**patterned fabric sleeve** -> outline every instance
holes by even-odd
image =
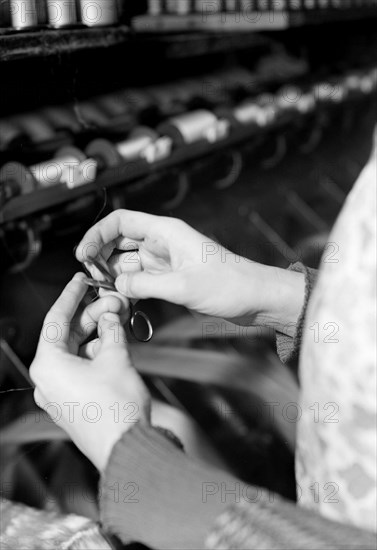
[[[3,497],[0,501],[0,548],[6,550],[111,550],[111,546],[101,533],[98,525],[92,520],[75,514],[63,515],[53,511],[40,510],[18,503],[12,502]]]

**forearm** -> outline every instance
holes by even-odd
[[[104,529],[120,537],[123,542],[137,541],[152,547],[161,549],[234,548],[251,550],[260,548],[283,549],[314,549],[375,548],[374,535],[364,531],[329,521],[314,513],[300,508],[263,489],[252,487],[226,473],[192,460],[162,435],[151,427],[135,425],[115,446],[101,483],[101,516]]]

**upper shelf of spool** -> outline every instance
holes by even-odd
[[[42,27],[35,30],[31,30],[27,32],[4,29],[0,29],[0,61],[15,60],[33,56],[33,57],[69,53],[76,51],[98,48],[104,48],[124,43],[127,39],[129,35],[129,28],[123,24],[119,26],[90,28],[85,27],[55,30]]]
[[[377,7],[369,5],[356,8],[338,9],[333,8],[325,9],[272,10],[258,11],[247,11],[243,14],[222,12],[204,15],[200,13],[184,15],[169,14],[156,16],[148,15],[142,15],[133,19],[132,25],[137,32],[150,33],[185,32],[192,31],[223,32],[223,37],[232,33],[239,39],[254,32],[265,31],[283,30],[293,27],[358,20],[377,16]]]
[[[40,56],[51,56],[59,54],[72,53],[77,51],[110,47],[123,45],[131,51],[151,51],[155,54],[161,53],[165,58],[181,58],[246,49],[265,42],[261,35],[250,33],[230,33],[212,32],[208,33],[200,32],[158,34],[142,33],[133,33],[126,25],[118,26],[91,28],[84,27],[54,30],[46,27],[28,32],[6,31],[0,29],[0,62]]]
[[[58,30],[44,27],[28,31],[15,31],[11,29],[0,29],[0,62],[33,57],[71,53],[82,50],[97,49],[123,45],[131,51],[140,53],[140,49],[158,54],[163,54],[164,58],[184,58],[202,55],[248,49],[260,44],[266,39],[258,31],[284,30],[288,28],[315,24],[357,20],[377,17],[377,9],[373,6],[356,9],[300,10],[293,12],[275,11],[272,18],[270,12],[261,13],[254,19],[235,21],[229,15],[224,21],[218,13],[204,23],[201,15],[177,16],[140,16],[133,19],[132,30],[126,25],[90,28],[84,26]]]

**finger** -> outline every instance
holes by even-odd
[[[34,400],[37,406],[43,409],[43,405],[44,405],[46,401],[45,399],[37,387],[36,387],[33,394]]]
[[[119,316],[113,313],[106,313],[100,317],[98,328],[98,332],[100,343],[100,348],[98,353],[103,353],[106,351],[123,350],[128,355],[126,344],[126,335],[120,320]]]
[[[83,281],[85,277],[85,273],[77,273],[67,285],[47,314],[45,318],[38,346],[38,350],[53,346],[67,350],[70,336],[70,324],[81,302],[87,291],[87,286]]]
[[[138,250],[142,241],[143,240],[133,239],[123,236],[121,236],[116,239],[116,247],[117,249],[126,251],[129,250]]]
[[[116,279],[115,284],[118,291],[129,298],[142,299],[155,298],[170,301],[178,304],[183,302],[184,298],[184,279],[179,274],[175,273],[152,274],[145,272],[137,273],[123,273]]]
[[[104,289],[99,289],[99,294],[100,298],[110,296],[114,297],[121,302],[121,309],[117,312],[116,312],[119,316],[122,324],[125,324],[129,318],[130,302],[128,298],[120,293],[116,291],[112,291]]]
[[[111,273],[116,277],[125,272],[136,272],[142,270],[141,257],[138,252],[127,252],[111,257],[108,261]]]
[[[96,330],[100,317],[107,312],[120,313],[124,305],[124,299],[122,300],[119,294],[111,293],[113,294],[107,294],[99,299],[89,304],[83,311],[76,321],[76,318],[71,326],[71,331],[73,339],[73,344],[78,347]]]
[[[143,240],[152,227],[158,223],[159,217],[144,213],[125,210],[118,210],[113,212],[93,226],[84,236],[77,248],[76,252],[76,256],[79,262],[89,261],[97,256],[101,251],[104,246],[122,236],[138,240]]]
[[[83,358],[85,358],[91,360],[95,358],[100,348],[100,340],[101,339],[97,338],[80,347],[78,355]]]

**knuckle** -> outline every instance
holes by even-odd
[[[41,366],[41,361],[40,361],[38,356],[36,356],[29,369],[29,374],[32,381],[37,386],[41,378],[41,371],[43,370]]]

